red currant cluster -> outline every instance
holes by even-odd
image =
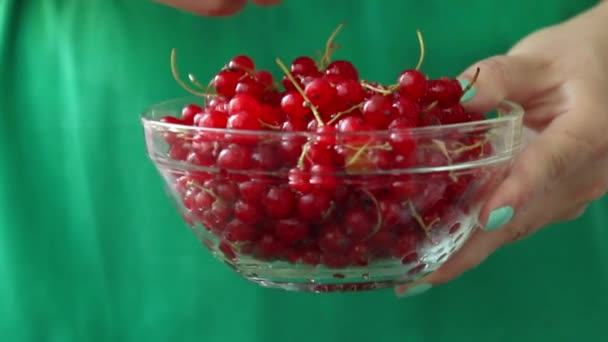
[[[362,80],[356,67],[347,60],[330,61],[333,36],[320,63],[308,57],[297,57],[288,67],[276,59],[284,74],[279,85],[269,71],[256,69],[254,61],[247,56],[235,56],[212,79],[209,86],[202,86],[192,75],[189,80],[204,91],[193,90],[179,78],[173,53],[173,71],[177,81],[190,92],[208,99],[203,106],[192,104],[185,106],[180,117],[163,117],[162,122],[199,127],[194,134],[166,133],[170,159],[189,165],[188,171],[172,170],[170,176],[181,199],[188,222],[201,224],[220,242],[219,247],[228,259],[236,260],[239,256],[248,255],[260,260],[277,260],[313,266],[321,264],[331,268],[366,265],[379,260],[398,259],[407,264],[418,261],[419,246],[439,229],[449,235],[457,233],[462,218],[467,216],[488,184],[490,172],[478,169],[461,172],[403,172],[418,166],[435,167],[474,161],[493,153],[484,130],[463,135],[437,137],[412,134],[411,128],[461,123],[482,120],[484,116],[468,112],[459,104],[465,90],[457,80],[446,78],[431,80],[416,68],[402,71],[394,85],[383,85]]]

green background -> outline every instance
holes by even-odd
[[[428,44],[425,71],[432,76],[454,76],[475,60],[506,51],[510,45],[535,29],[561,21],[591,6],[595,1],[548,0],[470,1],[287,0],[284,5],[270,9],[251,7],[232,19],[202,18],[144,1],[0,0],[0,297],[0,340],[5,341],[182,341],[229,342],[320,341],[510,341],[604,340],[608,317],[608,243],[606,199],[593,204],[583,218],[547,229],[531,238],[500,250],[481,266],[458,279],[418,297],[398,300],[391,290],[364,293],[319,295],[290,293],[260,288],[243,280],[210,256],[179,218],[162,187],[160,178],[146,156],[138,113],[149,104],[185,94],[171,78],[168,61],[171,47],[178,48],[181,69],[192,71],[202,79],[210,78],[232,55],[247,53],[260,65],[278,73],[273,61],[278,56],[286,60],[322,49],[327,36],[342,19],[348,22],[338,40],[344,46],[335,57],[354,60],[364,78],[391,83],[399,71],[416,64],[418,52],[415,30],[421,28]]]

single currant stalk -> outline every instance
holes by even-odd
[[[362,107],[365,101],[361,102],[361,103],[354,105],[351,107],[341,112],[336,113],[327,123],[327,125],[332,125],[342,118],[343,116],[352,112],[357,109],[363,108]]]
[[[318,66],[319,70],[323,70],[330,64],[332,55],[340,47],[336,45],[335,46],[334,41],[340,31],[344,26],[346,22],[341,22],[338,26],[332,33],[328,40],[327,39],[325,50],[319,62],[318,61]]]
[[[197,87],[205,92],[208,92],[210,88],[210,86],[205,86],[201,84],[193,74],[189,73],[188,76],[189,79],[191,83]]]
[[[373,203],[375,207],[376,211],[377,221],[372,230],[365,238],[364,240],[366,240],[372,237],[377,233],[379,232],[383,224],[382,211],[381,206],[378,200],[377,199],[369,190],[365,189],[361,189],[362,192],[368,196]]]
[[[304,99],[306,103],[311,109],[316,120],[319,126],[324,126],[324,123],[318,110],[313,104],[297,81],[293,75],[281,60],[280,58],[276,58],[276,62],[281,69],[292,83],[296,89]]]
[[[356,151],[350,159],[346,161],[345,166],[347,168],[355,164],[368,149],[371,143],[371,141],[365,144],[360,148]]]
[[[383,95],[390,95],[394,93],[399,87],[399,83],[390,85],[385,89],[379,88],[372,85],[365,81],[362,81],[361,84],[363,87],[376,92]],[[418,72],[421,68],[425,59],[426,51],[424,39],[421,32],[418,28],[416,31],[419,45],[419,59],[415,69]]]
[[[298,159],[297,166],[300,170],[304,170],[305,168],[305,163],[306,157],[310,148],[310,146],[311,142],[309,140],[302,148],[302,152],[299,157]]]
[[[417,36],[419,44],[420,52],[419,56],[419,60],[416,66],[415,70],[419,71],[421,68],[423,64],[425,57],[425,45],[422,33],[418,28],[417,31]]]
[[[414,217],[414,218],[422,229],[428,239],[432,241],[432,237],[430,236],[430,232],[432,228],[432,226],[440,221],[440,219],[439,218],[435,218],[432,222],[426,224],[424,220],[421,216],[417,211],[411,201],[408,201],[408,203],[412,217]]]
[[[461,99],[474,85],[477,81],[480,73],[480,69],[478,66],[474,75],[473,78],[469,84],[464,88],[462,92]]]
[[[273,130],[277,130],[277,131],[281,129],[281,127],[277,125],[272,125],[260,119],[258,119],[258,120],[262,127],[267,128]]]
[[[196,188],[208,194],[215,200],[221,202],[223,202],[223,199],[221,198],[210,189],[207,188],[193,181],[188,181],[189,187]]]
[[[185,90],[193,95],[201,97],[208,99],[210,97],[216,96],[215,94],[211,94],[207,93],[199,92],[195,90],[190,87],[183,81],[179,75],[179,72],[177,67],[176,56],[176,50],[174,47],[171,52],[171,60],[170,62],[172,74],[176,82]]]

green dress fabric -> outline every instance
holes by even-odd
[[[415,32],[419,27],[426,37],[427,55],[424,70],[432,76],[455,75],[475,60],[506,51],[510,45],[536,29],[559,22],[592,6],[596,1],[547,0],[469,1],[288,0],[277,8],[249,8],[233,18],[203,18],[145,1],[0,0],[0,340],[5,341],[203,341],[207,342],[452,341],[605,341],[608,303],[608,199],[592,204],[584,216],[573,222],[553,226],[528,239],[500,250],[482,265],[454,281],[414,298],[397,299],[391,290],[357,293],[316,295],[265,289],[243,280],[209,254],[181,220],[164,190],[159,176],[146,155],[139,113],[148,105],[185,94],[173,80],[169,68],[169,50],[176,46],[181,68],[208,79],[233,55],[247,53],[261,66],[279,74],[273,58],[289,59],[322,49],[329,34],[343,19],[348,23],[338,39],[342,47],[336,57],[354,60],[364,78],[391,83],[398,71],[416,64],[419,55]]]

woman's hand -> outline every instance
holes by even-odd
[[[248,2],[252,2],[258,5],[266,6],[278,4],[282,0],[201,0],[156,0],[157,2],[185,10],[199,15],[208,16],[228,16],[236,14],[246,6]]]
[[[608,1],[604,1],[595,8],[563,24],[545,29],[528,36],[510,50],[507,55],[494,57],[477,63],[463,74],[464,79],[470,79],[475,69],[480,66],[481,72],[476,86],[477,94],[465,105],[478,110],[488,110],[504,98],[521,104],[525,109],[524,123],[533,137],[516,160],[510,173],[485,204],[480,215],[480,221],[486,228],[476,232],[469,242],[440,269],[414,284],[397,287],[397,295],[411,295],[448,281],[476,266],[498,248],[513,241],[523,238],[552,223],[574,219],[582,215],[589,203],[603,196],[608,189]]]

